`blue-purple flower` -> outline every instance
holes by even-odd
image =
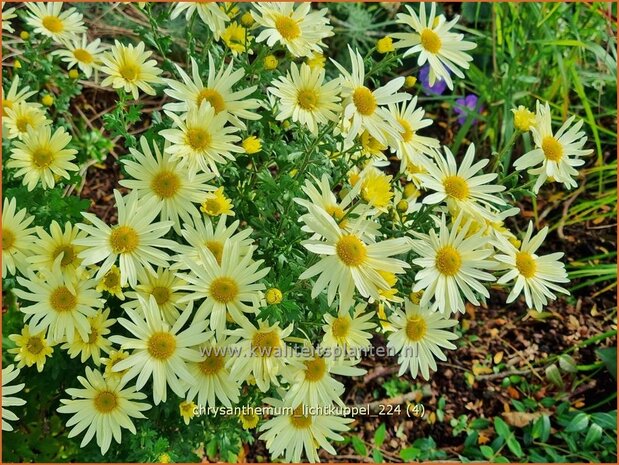
[[[426,95],[439,95],[443,94],[447,87],[446,81],[437,79],[434,84],[435,85],[430,85],[429,80],[430,65],[427,64],[421,68],[419,72],[419,79],[422,85],[422,89]]]
[[[481,112],[483,108],[481,105],[478,109],[479,98],[473,94],[468,94],[465,98],[461,98],[456,100],[456,104],[454,108],[455,113],[459,115],[457,120],[460,125],[462,125],[466,122],[469,112]],[[472,123],[473,125],[477,123],[477,119],[473,117]]]

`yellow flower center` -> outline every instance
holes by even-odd
[[[403,128],[404,130],[401,134],[404,142],[410,142],[413,138],[415,134],[415,132],[412,128],[411,124],[406,120],[402,118],[397,118],[398,121]]]
[[[178,192],[181,185],[180,178],[175,172],[164,170],[154,176],[151,182],[150,186],[154,193],[162,199],[168,199],[174,197]]]
[[[303,415],[303,409],[302,404],[295,409],[293,413],[290,417],[290,422],[294,428],[299,429],[306,429],[310,427],[312,423],[312,417]]]
[[[62,21],[56,16],[45,16],[42,20],[42,24],[44,28],[55,34],[62,32],[64,29],[64,25]]]
[[[49,303],[53,310],[57,312],[69,312],[75,309],[77,303],[77,299],[66,286],[61,286],[52,291],[50,298]]]
[[[140,243],[140,239],[136,230],[129,226],[119,226],[112,230],[109,241],[113,252],[117,254],[126,253],[131,253],[137,249]]]
[[[211,251],[215,258],[218,264],[222,264],[221,263],[223,256],[223,251],[224,245],[221,241],[213,240],[209,240],[211,241],[206,241],[205,246]],[[207,202],[208,204],[208,199]]]
[[[23,133],[27,131],[28,127],[29,126],[33,126],[33,120],[29,115],[25,115],[16,118],[15,122],[16,128],[17,126],[18,131]]]
[[[377,107],[376,99],[373,94],[368,88],[364,86],[360,86],[355,89],[352,96],[353,102],[357,109],[359,113],[365,116],[369,116],[373,114]]]
[[[44,169],[49,167],[52,163],[54,159],[54,156],[51,150],[47,147],[39,147],[32,152],[32,161],[35,166],[40,169]]]
[[[318,93],[313,89],[301,89],[297,94],[297,103],[302,109],[306,110],[311,111],[315,109],[319,98]]]
[[[225,359],[222,355],[216,354],[210,354],[205,358],[206,359],[198,363],[200,371],[206,376],[214,375],[220,372],[223,368],[225,364]]]
[[[552,136],[545,136],[542,142],[542,149],[547,160],[557,162],[561,160],[563,156],[563,148],[557,139]]]
[[[526,252],[516,252],[516,266],[521,275],[528,279],[534,277],[537,270],[537,264],[535,260],[531,254]]]
[[[186,135],[186,142],[193,150],[198,151],[204,151],[210,146],[211,142],[211,136],[209,132],[203,129],[198,127],[188,128]]]
[[[94,398],[94,404],[97,411],[101,413],[109,413],[115,410],[118,404],[118,400],[116,394],[112,392],[107,391],[103,391],[98,393]]]
[[[2,228],[2,250],[10,250],[14,245],[16,241],[16,237],[14,233],[10,230],[5,228]]]
[[[91,328],[91,331],[89,335],[88,344],[94,344],[97,342],[99,334],[97,330],[95,328]]]
[[[176,340],[174,336],[167,332],[156,332],[150,336],[147,345],[147,349],[150,355],[155,359],[164,361],[170,358],[174,353],[176,349]]]
[[[26,348],[28,352],[34,355],[38,355],[44,348],[43,342],[40,337],[30,337],[27,342],[26,344]]]
[[[442,44],[441,40],[437,34],[432,30],[426,27],[421,34],[421,44],[425,50],[429,52],[434,54],[438,53],[441,48]]]
[[[301,35],[301,30],[298,25],[296,21],[291,18],[287,16],[279,15],[275,20],[275,26],[280,35],[286,40],[293,40],[297,38]]]
[[[310,360],[304,362],[306,368],[305,373],[305,379],[310,382],[316,382],[321,380],[327,372],[327,368],[326,363],[324,359],[320,357],[315,357],[314,359]]]
[[[196,101],[198,108],[204,100],[208,101],[213,108],[216,114],[222,112],[226,107],[225,102],[223,96],[217,91],[213,89],[207,88],[202,88],[198,94]]]
[[[120,275],[117,271],[113,270],[109,270],[104,277],[104,284],[108,289],[117,287],[120,283]]]
[[[437,251],[435,259],[435,265],[440,273],[449,276],[457,274],[461,267],[462,262],[460,254],[453,246],[445,246]]]
[[[76,60],[82,63],[89,64],[93,62],[94,61],[93,57],[90,52],[82,48],[78,48],[73,51],[73,54]]]
[[[257,331],[252,338],[251,344],[252,350],[256,355],[264,357],[270,357],[275,349],[279,348],[281,344],[281,341],[278,333],[272,329],[268,331]]]
[[[54,250],[53,254],[53,258],[56,259],[62,252],[63,256],[61,262],[61,267],[65,267],[71,264],[76,258],[75,250],[72,245],[60,245]]]
[[[423,339],[427,332],[427,324],[425,320],[420,316],[413,316],[408,318],[405,330],[407,336],[412,342],[417,342]]]
[[[336,245],[336,252],[340,260],[346,265],[350,267],[360,266],[365,260],[367,256],[367,246],[356,236],[351,234],[343,236],[339,239]]]
[[[445,191],[447,195],[458,200],[464,200],[468,197],[469,193],[469,188],[467,183],[465,179],[461,177],[456,175],[451,175],[453,176],[448,176],[443,179],[443,184]]]
[[[126,81],[131,82],[135,81],[138,77],[140,73],[140,68],[137,64],[133,63],[123,63],[119,68],[118,72]]]
[[[164,286],[156,286],[152,289],[151,294],[155,299],[158,305],[160,306],[164,305],[169,302],[171,296],[171,292],[169,288]]]
[[[213,280],[210,286],[210,293],[213,298],[220,303],[226,304],[234,300],[237,296],[239,292],[239,287],[235,280],[228,277],[220,277]]]
[[[332,332],[334,337],[338,339],[343,339],[348,335],[351,325],[351,319],[343,316],[339,316],[333,321],[332,326]]]

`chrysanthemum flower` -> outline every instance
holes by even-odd
[[[348,424],[352,422],[353,418],[347,418],[331,415],[305,415],[303,404],[293,410],[282,401],[266,397],[265,402],[282,412],[282,414],[268,420],[259,429],[262,433],[260,439],[264,440],[273,460],[283,455],[284,462],[301,463],[303,454],[311,464],[320,461],[317,451],[319,447],[336,456],[336,452],[329,440],[341,442],[344,438],[339,434],[349,430]]]
[[[20,406],[25,405],[26,401],[20,398],[14,397],[14,395],[21,391],[24,387],[26,383],[21,383],[13,385],[9,385],[19,376],[20,370],[15,368],[15,367],[12,363],[5,368],[2,369],[2,396],[1,403],[2,407],[1,411],[2,415],[2,431],[13,431],[13,426],[7,421],[15,421],[19,418],[11,411],[6,407]]]
[[[22,327],[21,334],[12,334],[7,337],[15,343],[17,347],[8,350],[8,353],[15,354],[15,362],[17,362],[17,368],[30,367],[36,364],[38,373],[42,372],[47,357],[50,357],[54,350],[45,337],[45,332],[41,331],[33,334],[27,324]]]
[[[227,241],[239,243],[239,252],[243,256],[251,252],[252,239],[250,237],[253,230],[249,228],[237,232],[240,222],[239,220],[234,221],[230,226],[226,226],[226,217],[222,215],[214,228],[213,221],[208,216],[201,219],[197,219],[192,224],[186,223],[181,233],[189,245],[187,246],[179,244],[177,250],[181,253],[174,259],[177,261],[176,266],[181,269],[187,269],[187,259],[199,265],[203,265],[199,251],[205,247],[212,253],[218,264],[222,264],[224,245]]]
[[[127,428],[132,434],[136,434],[136,430],[131,418],[147,418],[141,413],[151,408],[149,404],[138,401],[146,400],[146,395],[138,391],[133,387],[126,387],[125,382],[115,379],[104,378],[100,372],[86,367],[86,377],[78,376],[78,380],[84,389],[69,388],[65,391],[73,399],[61,399],[62,405],[57,410],[61,413],[74,415],[67,421],[67,427],[73,427],[68,436],[70,438],[87,431],[79,447],[83,447],[91,441],[94,435],[103,455],[107,452],[113,439],[120,444],[122,435],[121,428]]]
[[[341,308],[351,308],[355,287],[364,298],[372,297],[377,300],[381,297],[378,290],[391,288],[378,271],[388,271],[394,273],[403,273],[408,264],[400,260],[390,257],[410,251],[409,241],[404,238],[387,239],[381,242],[371,242],[360,231],[348,232],[342,231],[333,218],[321,209],[310,207],[308,213],[300,218],[314,232],[320,235],[324,240],[308,240],[303,242],[303,246],[311,252],[322,255],[321,260],[301,274],[300,279],[306,279],[319,275],[312,289],[311,298],[317,297],[328,286],[327,301],[330,306],[338,292]]]
[[[301,64],[300,70],[294,62],[286,76],[281,76],[273,82],[273,87],[269,87],[269,92],[279,98],[279,112],[276,116],[277,120],[282,121],[289,118],[307,128],[314,134],[318,134],[318,125],[337,120],[340,108],[339,101],[339,80],[333,80],[325,83],[325,70],[317,68],[312,69],[306,63]]]
[[[141,301],[142,310],[126,309],[126,313],[131,319],[119,318],[118,322],[130,332],[132,337],[114,335],[109,339],[114,343],[120,345],[122,350],[133,349],[130,356],[114,365],[113,371],[127,371],[122,380],[129,381],[137,376],[136,389],[141,390],[149,378],[153,378],[153,398],[155,405],[167,400],[167,386],[169,385],[173,392],[180,397],[184,396],[188,385],[192,385],[196,381],[187,368],[187,362],[199,362],[203,358],[198,350],[191,348],[207,342],[212,333],[206,331],[208,320],[194,318],[186,330],[182,330],[188,321],[193,309],[191,304],[185,309],[172,327],[165,322],[154,298],[152,295],[149,301]]]
[[[81,363],[86,362],[90,357],[97,366],[101,364],[101,352],[108,353],[111,348],[111,343],[106,337],[110,332],[109,327],[115,323],[117,319],[109,318],[110,310],[109,308],[103,311],[99,311],[93,316],[88,318],[89,327],[88,338],[83,341],[77,334],[73,339],[72,343],[66,343],[60,347],[66,350],[71,358],[76,358],[79,354]]]
[[[577,176],[578,172],[575,167],[581,166],[586,162],[578,157],[589,155],[594,151],[582,149],[587,140],[586,134],[582,131],[583,119],[572,126],[575,116],[568,118],[557,132],[553,133],[550,107],[547,102],[542,106],[538,100],[537,104],[536,125],[531,130],[536,148],[528,152],[514,162],[514,168],[519,171],[529,168],[528,173],[532,175],[539,175],[532,191],[537,192],[547,179],[551,178],[560,183],[569,189],[578,185],[572,176]],[[541,163],[541,167],[535,167]]]
[[[101,57],[102,64],[101,71],[108,75],[101,83],[102,86],[110,86],[116,89],[124,89],[125,92],[131,93],[134,99],[139,99],[139,89],[149,95],[157,94],[151,85],[164,82],[159,76],[162,72],[157,66],[156,60],[148,60],[152,53],[151,51],[145,51],[145,44],[141,41],[136,47],[133,44],[125,45],[115,40],[115,44],[109,52],[103,54]]]
[[[450,229],[446,224],[446,217],[442,215],[438,233],[434,228],[428,234],[414,233],[418,239],[412,241],[412,248],[421,257],[413,260],[414,264],[423,268],[415,275],[416,282],[413,288],[414,292],[425,290],[419,305],[424,308],[430,305],[430,300],[435,299],[430,308],[447,315],[455,311],[466,312],[461,293],[474,305],[480,305],[473,291],[489,298],[488,290],[479,281],[494,281],[495,277],[481,269],[495,269],[496,262],[487,259],[493,254],[493,249],[486,247],[488,240],[479,232],[469,236],[470,220],[463,224],[463,213],[456,218]]]
[[[224,195],[224,188],[222,185],[213,192],[206,194],[206,198],[202,203],[200,210],[209,216],[213,217],[220,216],[235,216],[233,209],[232,201]]]
[[[514,116],[514,127],[518,130],[523,132],[527,132],[531,130],[535,125],[536,121],[536,115],[527,108],[522,105],[519,105],[518,108],[511,110]]]
[[[151,296],[155,297],[156,304],[164,319],[170,326],[176,322],[180,315],[179,309],[180,305],[179,300],[185,294],[177,290],[186,283],[176,275],[172,270],[159,267],[154,274],[146,273],[140,277],[139,284],[135,287],[135,291],[130,291],[126,293],[126,297],[131,300],[123,304],[123,308],[131,308],[141,312],[140,298],[145,301],[149,301]]]
[[[22,136],[22,140],[15,143],[10,155],[10,159],[7,163],[7,168],[16,168],[15,177],[23,177],[23,184],[27,186],[28,191],[32,191],[39,182],[44,189],[53,188],[56,183],[55,177],[70,179],[68,171],[78,171],[78,166],[71,162],[78,150],[65,148],[71,140],[71,136],[61,126],[52,134],[49,126],[43,126],[35,130],[31,129]]]
[[[235,21],[229,24],[221,35],[221,39],[230,50],[235,57],[240,53],[244,53],[247,51],[249,55],[253,54],[253,50],[247,49],[253,38],[247,29]]]
[[[310,56],[312,52],[321,52],[321,47],[325,46],[322,40],[333,35],[332,28],[329,24],[329,20],[326,16],[327,8],[312,11],[311,3],[302,3],[297,5],[290,3],[260,2],[253,5],[256,10],[253,14],[256,23],[265,28],[256,38],[257,43],[265,41],[269,47],[273,47],[278,42],[285,46],[294,57],[305,57]]]
[[[284,339],[290,335],[293,329],[292,323],[284,329],[280,328],[279,321],[271,325],[262,320],[258,320],[256,327],[246,318],[238,322],[239,328],[227,332],[232,336],[236,336],[241,339],[231,348],[235,356],[228,361],[231,377],[238,382],[244,382],[253,376],[258,387],[262,392],[266,392],[271,385],[279,386],[278,377],[286,363],[289,349],[286,345]]]
[[[265,285],[258,282],[269,273],[269,268],[260,268],[264,260],[253,261],[252,253],[241,254],[239,242],[226,241],[224,245],[221,263],[217,262],[215,255],[207,248],[199,250],[201,265],[188,259],[185,264],[190,268],[190,273],[182,277],[188,283],[180,288],[188,291],[187,295],[180,299],[180,303],[204,298],[204,301],[197,310],[196,317],[201,319],[209,316],[211,329],[216,330],[217,337],[222,336],[226,326],[226,313],[228,312],[233,320],[238,323],[245,319],[243,313],[254,313],[257,309],[259,298],[258,292],[265,289]]]
[[[16,74],[13,79],[8,92],[5,93],[3,88],[2,91],[2,116],[7,117],[7,110],[20,102],[25,102],[30,97],[36,93],[35,91],[31,91],[29,86],[26,86],[20,89],[19,84],[20,80],[19,75]],[[39,104],[31,104],[35,106]]]
[[[429,163],[425,166],[428,174],[419,174],[423,187],[436,192],[423,198],[423,203],[432,205],[445,202],[450,209],[457,212],[461,210],[470,216],[478,218],[492,219],[496,218],[496,206],[505,206],[505,202],[494,194],[505,190],[505,186],[488,184],[499,176],[495,173],[485,174],[476,174],[490,162],[486,158],[473,164],[475,156],[475,147],[472,143],[468,148],[465,156],[460,166],[458,167],[454,156],[448,147],[444,147],[445,157],[437,153],[434,159],[434,163]]]
[[[233,60],[226,66],[223,62],[219,70],[212,56],[209,52],[208,69],[208,77],[205,84],[200,76],[200,72],[197,62],[191,57],[192,71],[191,78],[180,66],[176,66],[183,82],[169,79],[164,80],[169,87],[163,91],[172,98],[179,101],[178,103],[167,103],[163,108],[175,112],[187,112],[190,108],[198,109],[203,102],[207,102],[215,109],[215,114],[224,113],[232,124],[242,129],[247,128],[243,120],[257,120],[262,117],[254,111],[259,108],[261,104],[260,100],[248,97],[256,90],[257,86],[251,86],[238,90],[233,90],[239,81],[244,81],[245,73],[242,68],[235,70]]]
[[[138,274],[145,271],[154,274],[153,265],[167,267],[169,256],[160,248],[174,248],[176,243],[162,238],[169,230],[172,225],[171,221],[159,222],[154,222],[155,218],[160,214],[161,205],[155,198],[143,202],[138,200],[137,190],[123,197],[119,191],[114,190],[114,194],[118,211],[118,220],[117,225],[111,227],[104,223],[93,214],[84,212],[82,214],[91,224],[77,223],[77,227],[87,232],[90,237],[74,240],[75,244],[88,247],[77,255],[82,258],[84,267],[103,261],[96,275],[97,280],[101,279],[111,268],[120,256],[121,285],[129,284],[134,288],[137,284]]]
[[[81,260],[78,255],[85,248],[75,244],[73,241],[86,237],[86,233],[81,231],[69,222],[65,224],[64,231],[56,221],[52,220],[48,233],[41,227],[37,227],[38,240],[34,241],[31,251],[32,255],[28,258],[28,262],[32,263],[36,268],[46,267],[51,268],[58,256],[62,254],[61,263],[60,261],[62,273],[75,273],[81,265]]]
[[[352,317],[349,310],[340,309],[335,317],[327,312],[323,317],[326,323],[322,327],[324,334],[321,344],[321,348],[333,352],[334,356],[340,355],[336,352],[340,352],[342,356],[348,355],[345,351],[360,351],[368,348],[372,345],[370,341],[373,335],[369,331],[377,326],[370,321],[376,312],[365,312],[367,306],[366,302],[356,305]]]
[[[405,313],[397,309],[389,318],[393,331],[388,337],[388,347],[397,353],[400,366],[398,375],[402,376],[409,370],[414,380],[420,372],[424,379],[428,380],[430,376],[429,370],[437,371],[436,358],[443,361],[447,359],[441,348],[450,349],[457,348],[451,341],[457,339],[457,335],[446,329],[457,325],[457,320],[447,319],[445,315],[439,312],[430,311],[427,307],[420,307],[407,299],[405,306]]]
[[[197,407],[196,403],[189,401],[184,401],[179,404],[179,412],[182,417],[185,424],[189,425],[190,421],[195,415],[194,411]]]
[[[119,350],[117,351],[113,350],[109,352],[108,357],[101,358],[101,363],[105,368],[103,374],[103,378],[110,378],[120,380],[128,370],[127,369],[118,371],[114,371],[114,367],[119,361],[124,360],[129,357],[129,353],[125,351]]]
[[[219,4],[214,2],[177,2],[170,16],[172,20],[176,18],[184,12],[185,20],[189,21],[196,12],[202,21],[210,30],[213,34],[215,40],[218,40],[226,26],[226,24],[230,19],[226,13],[221,9]]]
[[[52,122],[47,119],[45,113],[41,110],[39,105],[23,101],[15,104],[10,108],[6,108],[6,115],[3,119],[3,124],[7,131],[5,136],[9,139],[19,138],[21,140],[24,135],[29,131],[37,132],[41,128],[50,124]]]
[[[28,269],[28,279],[18,277],[17,281],[24,289],[14,289],[15,294],[20,298],[33,303],[32,305],[21,307],[21,311],[26,314],[25,320],[29,323],[31,331],[35,333],[46,330],[48,339],[54,344],[62,341],[65,336],[68,342],[72,343],[75,337],[80,337],[83,341],[87,341],[89,337],[90,325],[88,319],[96,314],[96,310],[104,304],[99,293],[94,289],[95,281],[80,279],[75,275],[63,274],[60,265],[60,255],[54,263],[53,268],[41,268],[36,275],[33,269]]]
[[[3,204],[2,215],[2,278],[13,275],[18,271],[25,275],[28,269],[28,264],[25,258],[31,254],[31,245],[34,240],[33,232],[35,228],[27,228],[34,220],[34,216],[28,215],[27,210],[25,209],[16,210],[16,199],[5,197]]]
[[[427,61],[430,65],[429,78],[429,84],[433,86],[436,80],[444,80],[449,88],[453,90],[453,84],[450,74],[452,73],[461,78],[465,77],[460,68],[468,69],[472,57],[464,52],[476,48],[475,43],[462,40],[464,36],[450,31],[459,19],[458,15],[448,23],[444,15],[436,16],[436,3],[432,3],[429,17],[426,17],[426,9],[425,4],[420,4],[420,12],[418,17],[411,7],[406,6],[409,15],[401,13],[397,15],[397,23],[410,26],[414,32],[394,33],[393,37],[400,40],[394,44],[396,48],[411,47],[403,54],[403,58],[419,52],[418,65],[423,66]]]
[[[210,173],[201,173],[191,177],[187,166],[179,167],[178,159],[172,160],[170,154],[161,152],[157,144],[153,142],[154,155],[150,148],[147,139],[142,136],[140,143],[142,151],[131,148],[130,152],[134,160],[126,159],[122,160],[128,175],[134,179],[124,179],[118,182],[121,185],[137,191],[141,201],[148,201],[153,197],[161,206],[160,219],[164,221],[172,220],[174,229],[179,235],[182,223],[190,221],[192,216],[197,216],[198,212],[194,204],[200,204],[207,192],[216,189],[206,183],[214,176]]]
[[[439,141],[435,138],[424,136],[418,134],[419,130],[427,127],[432,124],[432,120],[428,118],[424,119],[425,111],[422,107],[416,107],[417,101],[416,95],[410,102],[403,102],[399,105],[395,104],[389,104],[388,108],[391,113],[404,130],[401,134],[401,138],[397,140],[397,144],[390,149],[395,152],[397,157],[401,160],[400,171],[404,173],[409,165],[420,165],[425,166],[428,162],[428,157],[433,157],[440,145]]]
[[[222,336],[208,341],[200,346],[201,361],[188,363],[188,370],[197,381],[188,386],[187,399],[192,400],[197,397],[197,401],[199,405],[216,407],[217,401],[225,406],[230,407],[239,401],[239,386],[230,375],[229,368],[226,366],[232,355],[230,351],[231,345],[236,342],[236,338],[229,338]]]
[[[394,194],[391,188],[391,181],[393,177],[384,173],[378,169],[370,165],[360,174],[361,177],[360,181],[361,185],[360,196],[370,206],[380,212],[386,212],[390,204],[392,198]]]
[[[53,51],[52,54],[59,56],[63,62],[67,63],[67,68],[72,69],[75,65],[83,72],[86,78],[90,78],[94,70],[99,68],[101,61],[100,56],[103,51],[101,44],[101,40],[98,38],[89,43],[85,34],[80,37],[75,37],[65,42],[65,48]]]
[[[10,23],[10,20],[14,19],[16,16],[14,7],[4,9],[5,2],[1,2],[2,12],[1,17],[2,15],[2,29],[12,33],[14,32],[14,30]]]
[[[350,121],[350,126],[345,137],[349,142],[366,130],[383,145],[390,145],[399,139],[404,129],[383,105],[402,102],[411,99],[409,94],[396,92],[403,86],[405,78],[401,77],[393,79],[385,85],[373,91],[365,86],[365,72],[363,59],[357,50],[353,51],[349,46],[352,68],[350,73],[338,63],[332,60],[335,65],[341,73],[341,96],[344,100],[344,118]]]
[[[124,295],[122,291],[121,276],[120,269],[116,265],[112,265],[112,267],[106,272],[97,285],[96,289],[99,293],[105,291],[115,296],[121,300],[124,300]]]
[[[494,258],[503,264],[509,271],[497,280],[498,284],[505,284],[515,279],[515,284],[507,299],[507,303],[513,302],[523,291],[528,307],[541,311],[548,302],[557,298],[553,291],[569,295],[569,291],[554,283],[565,283],[569,282],[564,264],[558,260],[565,254],[560,252],[540,256],[535,253],[541,245],[548,234],[548,227],[544,228],[533,237],[533,224],[530,222],[520,247],[517,248],[504,237],[498,236],[494,244],[498,251]]]
[[[345,390],[344,385],[339,381],[333,378],[332,374],[347,376],[359,376],[365,374],[365,370],[354,367],[358,360],[352,361],[343,359],[338,363],[331,357],[324,357],[319,353],[308,355],[302,355],[290,358],[289,363],[285,368],[283,373],[290,386],[285,395],[284,401],[295,409],[298,405],[328,406],[334,403],[344,406],[341,396]],[[308,349],[310,344],[308,340]]]
[[[83,23],[83,15],[77,12],[75,8],[70,8],[62,13],[63,2],[29,2],[24,5],[30,10],[26,19],[26,23],[34,28],[34,32],[47,36],[58,42],[71,38],[76,34],[80,34],[86,32],[86,28]]]
[[[165,112],[174,122],[177,127],[160,131],[159,134],[172,144],[166,150],[172,155],[172,159],[180,160],[179,167],[188,164],[190,175],[194,175],[199,171],[212,172],[218,175],[217,163],[225,163],[229,160],[234,160],[233,153],[240,153],[244,150],[236,144],[241,140],[238,136],[232,135],[239,129],[226,125],[228,115],[224,112],[216,113],[215,108],[207,101],[202,101],[200,107],[190,108],[182,119],[177,115],[168,111]]]

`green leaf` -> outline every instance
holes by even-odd
[[[609,348],[598,349],[596,352],[599,357],[604,363],[607,369],[615,380],[617,379],[617,347],[607,347]]]
[[[358,437],[353,435],[351,440],[353,447],[356,453],[363,456],[367,456],[367,449],[365,445],[362,440]]]
[[[384,459],[382,453],[377,449],[373,451],[372,456],[373,459],[375,463],[383,463],[384,461]]]
[[[406,462],[416,460],[419,456],[421,450],[415,447],[407,447],[409,448],[402,449],[399,454],[401,459]]]
[[[481,447],[480,445],[480,450],[483,456],[488,459],[491,460],[494,455],[494,451],[490,446],[482,445]]]
[[[564,431],[569,433],[582,431],[588,427],[589,423],[589,416],[582,412],[575,415],[567,426]]]
[[[374,443],[377,447],[381,447],[384,442],[385,438],[386,430],[386,426],[385,424],[381,424],[374,434]]]
[[[591,421],[604,429],[615,430],[617,429],[617,422],[616,411],[606,413],[608,412],[596,412],[591,415]]]
[[[575,361],[570,355],[566,354],[563,354],[559,356],[559,365],[562,370],[569,373],[576,373],[577,371],[577,365]]]
[[[512,434],[507,440],[506,442],[508,447],[512,453],[518,457],[522,457],[523,453],[520,445],[518,441],[515,436],[515,435]]]
[[[511,432],[508,425],[499,417],[495,417],[494,422],[495,431],[496,431],[499,436],[504,438],[505,439],[506,439],[510,436]]]
[[[597,424],[592,424],[587,433],[584,443],[585,448],[588,448],[595,444],[599,441],[602,436],[603,429]]]

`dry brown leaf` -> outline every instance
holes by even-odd
[[[523,412],[505,412],[501,414],[505,420],[509,425],[517,427],[522,428],[526,426],[541,416],[543,414],[540,412],[531,413]]]

